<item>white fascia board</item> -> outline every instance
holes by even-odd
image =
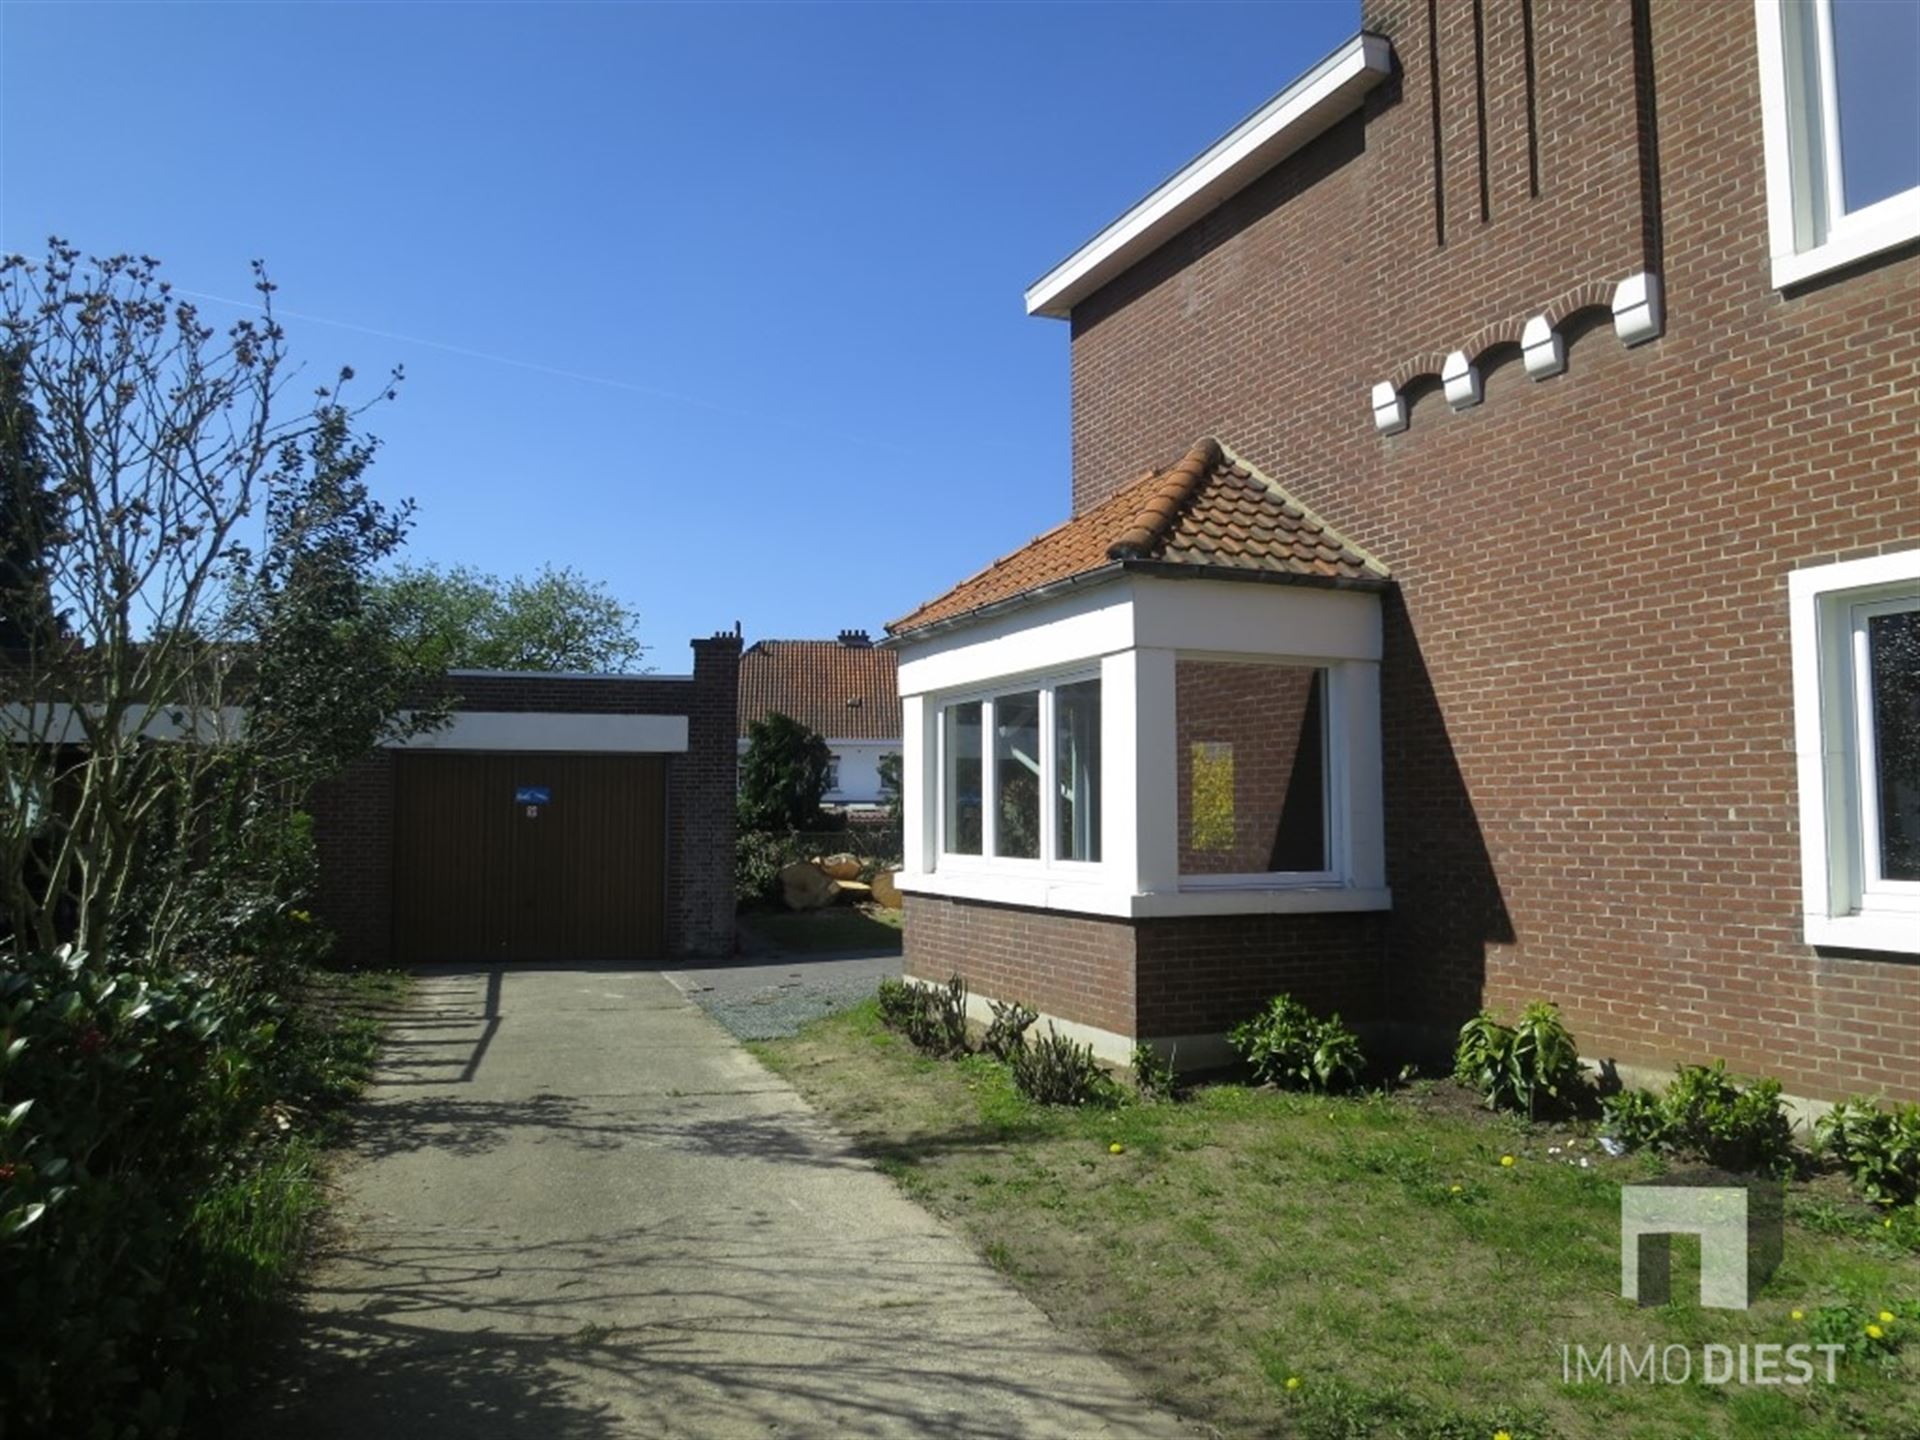
[[[898,688],[903,697],[955,690],[1084,663],[1130,648],[1134,643],[1130,583],[1118,578],[1105,584],[1061,594],[952,631],[938,632],[923,639],[905,637],[899,645]]]
[[[685,715],[457,711],[445,727],[396,742],[393,748],[483,751],[529,751],[599,753],[683,753],[689,749],[689,724]]]
[[[1343,590],[1310,585],[1134,577],[1130,582],[1135,643],[1144,648],[1165,648],[1187,653],[1320,663],[1335,660],[1379,661],[1382,651],[1382,620],[1378,593],[1366,590]]]
[[[1027,313],[1065,319],[1074,305],[1350,114],[1366,94],[1390,75],[1393,62],[1391,45],[1383,36],[1361,33],[1298,79],[1025,291]]]

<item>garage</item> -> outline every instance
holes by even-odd
[[[394,953],[401,962],[464,961],[576,961],[654,959],[666,954],[667,816],[665,758],[659,755],[419,750],[399,753],[394,776]]]

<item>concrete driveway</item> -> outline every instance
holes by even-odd
[[[339,1233],[316,1269],[282,1388],[251,1407],[249,1432],[285,1437],[460,1437],[853,1436],[1068,1437],[1185,1435],[1187,1429],[1147,1405],[1112,1366],[1057,1330],[942,1224],[910,1202],[657,972],[613,968],[471,969],[429,972],[390,1050],[342,1184]]]

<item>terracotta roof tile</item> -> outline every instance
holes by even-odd
[[[1150,472],[1087,512],[1055,527],[886,627],[895,636],[1023,596],[1044,587],[1134,563],[1218,568],[1326,581],[1381,582],[1389,577],[1385,566],[1340,536],[1281,487],[1216,440],[1204,438],[1174,465]]]
[[[899,740],[904,732],[897,683],[898,658],[893,651],[875,648],[862,639],[852,644],[837,640],[763,640],[747,648],[741,656],[738,698],[738,733],[745,736],[749,724],[776,710],[788,714],[827,738],[850,740]]]

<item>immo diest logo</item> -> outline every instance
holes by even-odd
[[[1677,1235],[1698,1237],[1700,1247],[1700,1305],[1709,1308],[1743,1311],[1780,1262],[1783,1240],[1780,1190],[1764,1182],[1712,1172],[1694,1172],[1621,1187],[1621,1295],[1643,1307],[1664,1305],[1670,1300],[1672,1239]],[[1833,1384],[1843,1345],[1799,1343],[1669,1345],[1609,1343],[1596,1346],[1561,1344],[1562,1383],[1759,1385]]]

